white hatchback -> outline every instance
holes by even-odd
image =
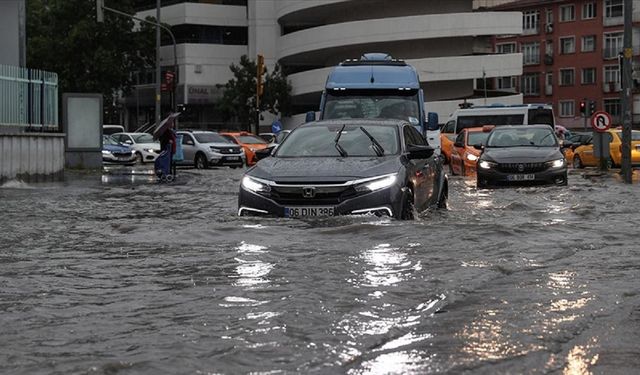
[[[160,153],[161,149],[159,142],[155,141],[151,135],[147,133],[116,133],[111,136],[119,142],[130,146],[134,151],[138,163],[154,162]]]

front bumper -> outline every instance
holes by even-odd
[[[206,156],[208,156],[208,161],[210,166],[243,166],[245,163],[245,159],[244,154],[240,153],[241,154],[228,154],[214,153],[210,153]]]
[[[238,216],[249,215],[287,217],[286,208],[296,207],[329,206],[333,207],[334,215],[360,215],[369,213],[399,217],[402,209],[402,204],[404,193],[400,186],[395,185],[388,188],[352,197],[335,204],[318,203],[311,199],[307,199],[283,204],[270,197],[259,194],[240,188],[238,203]]]
[[[537,185],[552,184],[563,185],[567,183],[567,167],[557,168],[550,168],[543,171],[533,172],[524,172],[520,173],[504,172],[498,170],[494,168],[488,169],[483,169],[478,166],[476,170],[478,182],[488,186],[508,186]],[[514,180],[509,176],[514,176],[517,175],[533,175],[535,179],[529,180]]]
[[[160,151],[156,152],[141,151],[141,153],[144,162],[153,162],[156,160],[160,153]]]
[[[136,158],[134,153],[132,153],[128,156],[119,156],[112,154],[107,154],[103,153],[102,155],[102,159],[104,164],[132,164],[135,162]]]

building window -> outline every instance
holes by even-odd
[[[590,35],[588,36],[583,36],[582,38],[582,42],[581,51],[584,52],[591,52],[595,51],[596,45],[596,36],[594,35]]]
[[[563,22],[574,21],[575,17],[575,9],[574,5],[567,5],[565,6],[561,6],[560,9],[560,22]]]
[[[623,0],[604,0],[604,8],[605,18],[618,18],[623,17],[624,9],[623,4]]]
[[[613,116],[620,116],[621,112],[621,107],[620,100],[619,98],[615,98],[613,99],[604,99],[604,110]]]
[[[562,86],[569,86],[574,85],[574,69],[560,69],[560,80],[559,84]]]
[[[546,9],[546,23],[549,24],[553,24],[553,11],[551,8],[547,8],[549,9]]]
[[[560,38],[560,54],[568,54],[575,53],[575,38],[573,37],[567,37],[565,38]]]
[[[523,63],[525,65],[532,65],[540,63],[540,42],[534,42],[532,43],[522,43]]]
[[[623,32],[618,32],[616,33],[610,33],[604,34],[604,44],[603,48],[604,58],[607,59],[617,58],[619,52],[621,52],[623,48]]]
[[[620,81],[620,70],[619,65],[611,65],[607,66],[604,66],[604,74],[603,81],[605,84],[608,83],[619,83]]]
[[[585,85],[591,84],[595,84],[596,80],[596,68],[585,68],[583,69],[582,70],[582,78],[581,83]]]
[[[584,3],[582,7],[582,19],[592,19],[596,17],[596,11],[597,7],[595,2],[587,2],[589,3]]]
[[[566,101],[561,101],[559,102],[560,110],[560,117],[574,117],[575,113],[575,102],[572,100],[568,100]]]
[[[552,72],[548,72],[545,76],[545,95],[550,96],[553,94],[553,74]]]
[[[539,73],[526,73],[528,74],[523,74],[522,79],[522,91],[523,95],[532,96],[540,96]]]
[[[523,12],[523,34],[536,34],[539,32],[540,14],[538,10],[533,11],[527,11]]]
[[[496,52],[500,54],[507,54],[516,53],[516,43],[505,43],[501,44],[497,44],[496,47]]]
[[[515,77],[511,77],[510,76],[506,77],[499,77],[496,79],[497,83],[497,89],[504,90],[511,90],[515,89]]]

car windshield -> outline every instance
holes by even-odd
[[[487,147],[517,147],[526,146],[549,147],[558,147],[557,139],[551,128],[529,128],[525,127],[521,128],[516,128],[503,129],[497,128],[492,131],[487,141]]]
[[[419,118],[418,93],[414,90],[407,91],[404,95],[398,94],[398,91],[388,92],[380,90],[376,90],[376,95],[372,95],[371,92],[344,91],[344,93],[328,93],[326,97],[326,102],[325,109],[323,113],[323,119],[373,118],[398,119],[407,121],[414,125],[418,124]]]
[[[230,143],[227,139],[215,133],[194,133],[193,135],[199,143]]]
[[[640,132],[636,131],[632,131],[632,141],[640,141]],[[622,131],[617,131],[617,134],[621,141],[622,139]]]
[[[279,157],[339,157],[341,152],[337,150],[335,139],[343,125],[335,124],[318,126],[303,126],[290,133],[285,140],[278,148],[275,155]],[[360,125],[347,125],[341,133],[338,143],[349,157],[354,156],[365,157],[377,156],[376,151],[366,133],[360,129]],[[383,148],[386,155],[399,153],[399,139],[396,127],[375,125],[362,125],[370,133]]]
[[[133,136],[135,143],[152,143],[156,142],[154,141],[152,136],[148,134],[142,134],[140,135]]]
[[[119,145],[119,144],[113,137],[105,135],[104,137],[103,135],[103,145]]]
[[[237,136],[239,142],[245,144],[267,144],[267,142],[261,138],[257,136],[253,135],[239,135],[241,136]]]
[[[470,132],[468,135],[468,144],[471,145],[475,145],[480,144],[484,145],[486,141],[489,134],[488,132]]]

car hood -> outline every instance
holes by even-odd
[[[236,144],[230,143],[224,143],[215,142],[211,143],[202,143],[200,144],[206,147],[225,148],[231,148],[236,149],[240,148],[240,146]]]
[[[103,150],[110,151],[110,152],[123,153],[131,152],[131,148],[129,146],[121,145],[103,145]]]
[[[160,144],[158,143],[138,143],[135,145],[142,148],[159,149],[160,149]]]
[[[521,162],[525,163],[538,162],[543,162],[562,158],[563,157],[558,147],[506,147],[504,148],[489,148],[485,150],[482,156],[483,159],[490,160],[500,163],[516,163]]]
[[[349,157],[343,158],[325,157],[289,158],[269,157],[260,161],[253,168],[248,171],[247,175],[268,180],[284,182],[307,181],[311,180],[318,181],[346,181],[354,179],[364,178],[398,172],[400,165],[398,155],[383,157]]]

